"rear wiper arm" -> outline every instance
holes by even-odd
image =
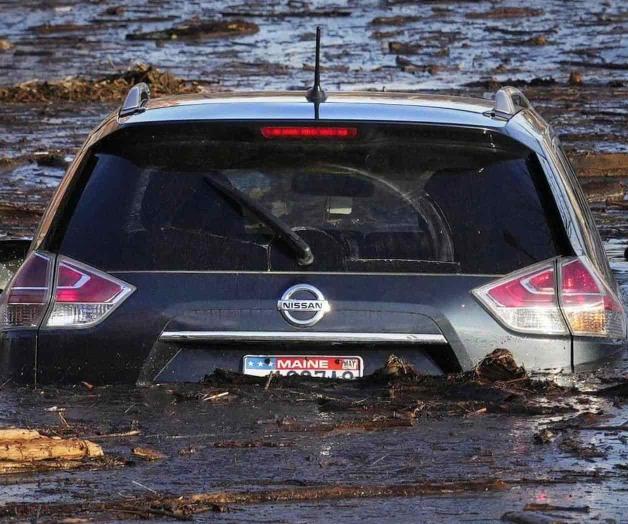
[[[311,249],[305,240],[292,230],[290,226],[282,220],[274,215],[264,207],[239,190],[216,179],[210,176],[205,176],[204,178],[208,185],[236,203],[248,209],[254,216],[277,234],[294,252],[297,256],[297,261],[299,265],[305,266],[313,263],[314,259]]]

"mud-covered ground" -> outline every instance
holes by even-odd
[[[459,376],[450,382],[389,378],[344,385],[313,383],[236,384],[224,378],[199,387],[103,388],[26,389],[0,384],[0,425],[36,428],[51,435],[88,437],[102,445],[106,456],[76,469],[0,475],[0,518],[43,522],[84,517],[104,521],[146,518],[230,522],[390,521],[483,522],[508,518],[515,522],[626,522],[628,513],[628,410],[625,403],[628,361],[611,370],[574,377],[553,377],[558,385],[533,386],[525,377],[488,381]],[[628,265],[621,259],[628,237],[625,183],[628,178],[628,61],[625,1],[556,1],[502,2],[450,0],[415,2],[401,0],[277,2],[222,0],[216,2],[149,0],[131,2],[72,0],[0,0],[0,235],[29,236],[66,167],[90,128],[118,105],[130,83],[147,79],[156,93],[234,89],[303,89],[312,81],[314,25],[323,25],[323,81],[326,89],[434,90],[482,95],[503,84],[517,84],[561,134],[593,206],[610,257],[625,292],[628,288]],[[158,460],[143,460],[130,450],[139,446],[165,455]],[[613,391],[591,393],[624,383]]]

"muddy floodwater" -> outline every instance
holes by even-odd
[[[101,446],[105,457],[68,464],[56,463],[0,475],[0,520],[40,522],[127,521],[146,519],[227,522],[536,522],[628,522],[628,362],[577,376],[462,376],[443,381],[394,375],[348,384],[312,381],[241,384],[235,377],[218,376],[199,386],[107,387],[26,388],[0,383],[0,427],[36,428],[45,436],[88,439]],[[143,80],[158,94],[260,89],[305,90],[312,78],[314,26],[323,26],[322,77],[327,90],[425,90],[486,96],[502,85],[518,85],[561,135],[593,208],[612,265],[628,302],[628,265],[622,256],[628,244],[628,139],[628,59],[626,3],[619,1],[553,1],[503,2],[374,0],[300,1],[175,1],[0,0],[0,236],[29,236],[87,132],[118,105],[131,83]]]
[[[263,384],[239,384],[223,377],[203,386],[135,388],[120,387],[45,389],[7,388],[2,392],[0,425],[40,428],[51,435],[85,437],[103,446],[106,459],[89,461],[78,469],[0,476],[2,518],[31,518],[38,514],[43,522],[78,516],[100,520],[154,518],[228,522],[289,522],[336,521],[442,522],[499,520],[506,512],[538,519],[551,514],[560,521],[624,522],[628,509],[628,471],[625,372],[621,386],[609,386],[622,380],[622,370],[607,370],[597,377],[560,378],[544,387],[521,377],[495,383],[461,379],[445,381],[395,378],[343,385],[313,381],[303,383],[280,381],[265,388]],[[207,504],[179,502],[178,496],[209,497]],[[148,450],[154,460],[137,457],[137,448]]]

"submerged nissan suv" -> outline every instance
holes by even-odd
[[[228,94],[209,97],[174,97],[151,100],[145,85],[132,88],[122,108],[93,131],[75,159],[42,220],[26,259],[0,297],[0,368],[3,374],[22,381],[98,383],[196,381],[220,368],[261,376],[272,372],[350,379],[375,371],[392,353],[414,365],[419,372],[437,374],[469,370],[495,348],[507,348],[527,369],[571,371],[584,364],[619,355],[627,342],[625,313],[587,203],[556,136],[518,90],[504,87],[492,100],[392,93],[337,93],[312,103],[298,93]]]

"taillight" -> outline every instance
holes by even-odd
[[[127,298],[135,290],[132,286],[107,274],[78,262],[60,256],[57,265],[56,283],[53,298],[53,303],[45,325],[49,327],[85,327],[98,323],[105,318]]]
[[[599,336],[611,338],[623,338],[626,333],[626,321],[623,307],[617,296],[613,293],[599,276],[585,257],[561,262],[560,303],[572,334],[579,336]]]
[[[53,269],[53,256],[44,252],[33,252],[26,259],[0,297],[0,328],[39,327],[48,309],[51,309],[43,325],[49,327],[84,327],[96,324],[104,319],[134,291],[134,287],[105,273],[62,256],[57,256],[56,279]]]
[[[41,252],[32,252],[28,256],[0,297],[0,328],[31,327],[38,327],[47,309],[50,299],[52,284],[52,274],[53,264],[51,255]]]
[[[473,291],[473,293],[500,321],[513,330],[528,333],[553,334],[568,334],[558,302],[556,294],[556,280],[554,262],[538,264],[510,274],[505,277]]]
[[[351,127],[347,127],[293,126],[268,126],[261,128],[261,132],[264,137],[269,139],[276,138],[293,138],[295,139],[326,138],[347,139],[356,137],[358,133],[357,128]]]
[[[613,338],[623,338],[626,334],[626,321],[623,306],[617,297],[607,286],[588,260],[583,257],[541,263],[510,274],[505,277],[473,291],[473,293],[490,312],[505,325],[515,331],[526,333],[554,335],[571,334],[578,336],[589,336]]]

